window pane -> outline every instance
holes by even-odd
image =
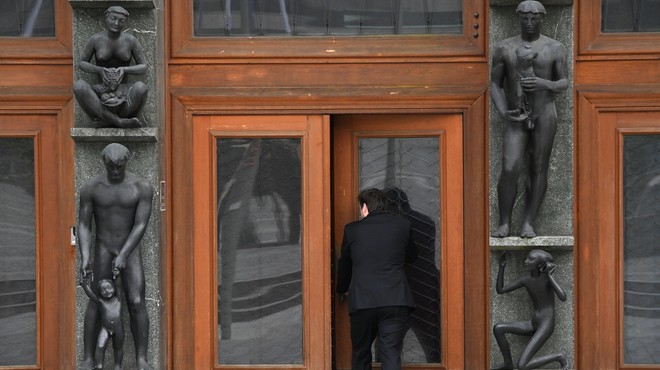
[[[656,32],[660,31],[660,0],[602,0],[602,31],[614,33],[617,32]]]
[[[460,34],[462,30],[462,0],[276,0],[194,0],[195,36],[308,36],[331,35],[383,35],[406,34]]]
[[[624,138],[623,170],[624,194],[624,354],[624,362],[630,364],[660,364],[660,269],[660,200],[660,135],[631,135]]]
[[[404,340],[403,361],[407,363],[440,363],[440,280],[439,276],[440,262],[440,150],[438,137],[420,137],[418,138],[361,138],[358,143],[359,179],[359,189],[374,188],[383,189],[394,204],[394,211],[408,218],[413,224],[413,233],[418,252],[418,259],[406,266],[407,277],[417,306],[411,315],[410,328]],[[378,344],[374,349],[374,361],[378,362]]]
[[[54,0],[2,0],[0,3],[0,37],[55,37],[54,8]]]
[[[36,296],[35,292],[36,266],[36,245],[34,167],[34,158],[33,141],[29,139],[16,139],[2,138],[0,142],[0,329],[0,366],[36,365]]]
[[[218,362],[222,364],[302,364],[302,305],[301,184],[301,139],[297,138],[219,138],[217,142],[217,210],[218,254],[217,260],[218,282]]]

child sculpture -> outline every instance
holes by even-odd
[[[121,315],[122,307],[121,302],[117,296],[113,280],[107,279],[100,280],[98,284],[98,297],[90,288],[90,274],[80,283],[89,298],[96,304],[99,309],[101,318],[101,328],[98,335],[96,352],[95,353],[95,369],[102,369],[107,345],[112,337],[114,353],[114,370],[121,370],[123,357],[123,342],[124,336],[123,323]],[[115,278],[119,273],[118,269],[113,273]]]
[[[499,323],[493,327],[493,332],[504,359],[504,364],[491,370],[513,369],[513,364],[510,347],[505,335],[509,333],[513,334],[531,336],[531,339],[521,354],[517,369],[522,370],[535,369],[554,361],[558,362],[563,370],[567,370],[567,360],[565,354],[561,353],[552,354],[534,358],[534,356],[553,333],[555,325],[555,309],[554,298],[555,294],[562,301],[566,300],[566,294],[557,283],[552,275],[557,266],[550,262],[554,260],[548,252],[541,250],[531,250],[525,261],[525,265],[529,273],[523,276],[512,284],[504,287],[504,269],[506,265],[506,252],[499,257],[499,268],[496,286],[496,290],[498,294],[508,293],[522,287],[526,289],[532,301],[534,310],[531,320]]]

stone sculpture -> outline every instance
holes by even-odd
[[[129,75],[141,75],[146,73],[147,67],[144,57],[142,48],[137,38],[133,35],[123,31],[129,15],[125,9],[119,6],[110,6],[105,13],[106,30],[95,34],[88,40],[78,64],[78,68],[83,71],[95,74],[97,78],[97,83],[92,85],[85,81],[81,80],[76,81],[73,88],[76,99],[83,110],[92,120],[95,127],[109,127],[130,128],[141,127],[145,123],[136,118],[146,99],[148,90],[146,85],[141,80],[130,84],[127,80]],[[135,64],[131,65],[133,59]]]
[[[80,271],[83,279],[91,275],[91,284],[118,276],[121,283],[116,285],[117,297],[124,290],[130,318],[130,325],[135,347],[138,370],[151,369],[147,361],[149,325],[145,299],[145,279],[139,243],[145,233],[151,212],[153,190],[148,181],[126,170],[130,152],[124,145],[113,143],[106,146],[102,153],[102,158],[106,168],[106,173],[97,175],[83,185],[80,194],[78,241],[81,257]],[[94,355],[104,310],[93,300],[88,303],[84,321],[83,369],[91,369],[103,365],[95,362]],[[95,227],[93,266],[91,261],[92,245],[92,219]]]
[[[88,274],[85,279],[81,282],[81,286],[87,295],[97,306],[100,312],[101,320],[101,328],[98,335],[95,356],[97,367],[104,362],[105,351],[111,338],[114,354],[114,366],[113,370],[122,370],[124,331],[122,317],[122,306],[121,301],[117,295],[114,281],[109,279],[104,279],[98,282],[98,295],[91,290],[90,283],[92,274]]]
[[[540,33],[546,11],[541,3],[529,0],[521,2],[516,11],[520,22],[521,34],[507,39],[498,44],[493,52],[491,78],[491,98],[497,110],[507,121],[504,130],[502,165],[498,186],[499,226],[492,236],[497,237],[506,237],[510,235],[512,210],[517,196],[518,182],[528,148],[531,154],[527,192],[527,203],[520,237],[528,238],[535,237],[534,225],[547,189],[549,162],[556,131],[557,117],[554,99],[554,94],[565,90],[568,86],[568,72],[566,50],[561,43]]]
[[[533,312],[531,320],[500,323],[493,326],[493,333],[504,358],[504,363],[500,366],[491,369],[498,370],[513,369],[513,364],[510,347],[505,335],[508,333],[512,334],[530,336],[530,340],[522,352],[516,369],[523,370],[535,369],[557,360],[563,370],[567,370],[567,362],[566,355],[562,353],[551,354],[534,358],[535,355],[553,333],[555,325],[555,294],[562,302],[568,298],[565,293],[555,280],[552,274],[556,268],[552,257],[548,252],[541,250],[533,250],[528,253],[525,263],[528,272],[512,284],[504,286],[504,271],[506,264],[506,252],[499,257],[499,268],[496,285],[497,294],[504,294],[524,287],[530,296],[533,306]]]

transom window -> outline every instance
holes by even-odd
[[[0,37],[55,37],[54,0],[2,0],[0,3]]]
[[[647,32],[660,32],[660,17],[657,16],[660,14],[660,0],[602,0],[602,31],[608,33]]]
[[[193,0],[194,14],[195,36],[236,36],[240,37],[253,36],[345,36],[415,34],[462,34],[462,0]]]

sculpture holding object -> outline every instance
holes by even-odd
[[[513,364],[510,347],[505,335],[510,334],[529,336],[530,340],[521,353],[517,366],[519,370],[537,369],[552,362],[558,362],[563,370],[567,370],[567,361],[565,353],[558,353],[534,357],[553,333],[555,326],[555,294],[562,302],[567,300],[566,294],[556,281],[552,275],[556,268],[552,257],[548,252],[541,250],[533,250],[528,253],[525,263],[527,273],[510,285],[504,285],[504,271],[506,264],[506,252],[499,257],[499,268],[496,285],[497,294],[504,294],[524,287],[532,300],[533,312],[531,320],[499,323],[493,326],[493,333],[503,356],[504,362],[501,366],[492,368],[492,370],[504,370],[513,369]]]
[[[120,297],[124,293],[130,318],[130,326],[135,346],[137,370],[151,370],[147,358],[149,323],[145,298],[145,278],[141,252],[139,244],[146,231],[151,212],[153,190],[148,181],[125,170],[131,152],[124,146],[113,142],[104,148],[102,158],[106,169],[105,173],[97,175],[83,185],[80,192],[78,235],[78,244],[81,256],[80,273],[83,281],[89,280],[89,285],[99,288],[99,294],[103,289],[102,284],[108,285],[106,281],[115,282],[115,297]],[[97,299],[93,298],[94,292],[88,288],[84,290],[90,298],[85,314],[83,334],[83,362],[80,368],[86,370],[103,368],[103,353],[99,353],[99,348],[107,345],[108,337],[113,337],[113,346],[117,357],[117,341],[124,331],[118,328],[124,325],[116,321],[121,308],[113,305],[109,295]],[[121,369],[121,359],[115,358],[115,370]],[[95,234],[92,239],[93,225]]]
[[[534,229],[537,216],[547,190],[549,162],[557,127],[557,114],[553,94],[564,91],[568,86],[568,74],[566,48],[559,42],[541,34],[540,32],[546,10],[540,2],[527,0],[520,3],[516,11],[520,24],[521,34],[502,41],[495,47],[492,59],[491,82],[491,98],[497,110],[505,120],[502,161],[502,168],[498,184],[499,226],[492,236],[497,237],[506,237],[510,235],[512,213],[518,190],[518,180],[525,160],[526,152],[530,153],[529,176],[527,187],[527,202],[520,236],[524,238],[536,237],[536,233]]]
[[[136,118],[146,100],[148,91],[147,86],[139,80],[133,83],[128,82],[128,75],[141,75],[146,73],[147,67],[142,48],[137,38],[133,35],[123,31],[129,16],[129,12],[119,6],[111,6],[105,12],[106,30],[95,34],[88,40],[78,64],[79,70],[97,75],[97,83],[91,84],[83,80],[77,80],[74,84],[74,94],[77,101],[83,110],[91,119],[95,127],[107,127],[130,128],[142,127],[145,123]],[[132,60],[136,63],[131,65]]]

